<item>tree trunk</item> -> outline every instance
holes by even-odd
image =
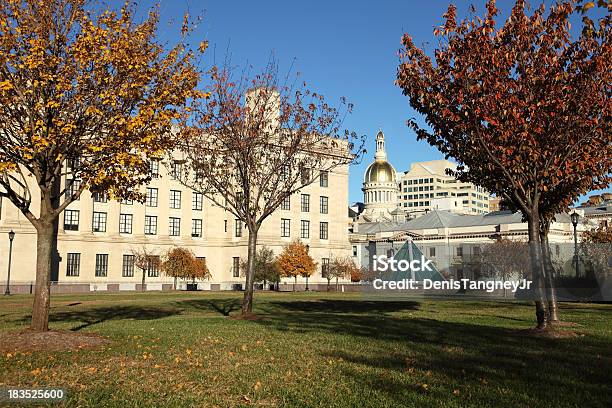
[[[539,214],[537,209],[533,209],[528,219],[528,229],[531,267],[535,298],[536,315],[537,323],[537,328],[542,329],[546,327],[546,302],[544,289],[543,268],[540,240],[540,231]]]
[[[335,281],[336,279],[335,285],[335,289],[337,293],[338,291],[338,276],[336,276]]]
[[[330,289],[330,285],[331,279],[329,278],[327,278],[327,290],[329,293]]]
[[[297,279],[297,275],[294,276],[294,282],[293,289],[294,293],[296,291]]]
[[[143,268],[142,271],[141,287],[141,291],[144,292],[145,290],[145,273],[146,269]]]
[[[177,278],[175,275],[174,280],[174,289],[176,292],[177,288]]]
[[[543,261],[546,283],[546,294],[548,301],[548,321],[552,323],[558,323],[559,321],[557,302],[556,291],[554,283],[554,269],[552,262],[548,237],[548,226],[542,228],[541,235],[541,240]]]
[[[47,222],[41,219],[40,223],[37,227],[37,247],[36,270],[36,282],[32,314],[31,329],[34,331],[48,331],[48,326],[50,303],[50,277],[54,234],[52,222]],[[41,209],[41,214],[44,210],[45,209]]]
[[[245,283],[245,289],[242,306],[242,316],[252,314],[253,306],[254,275],[255,273],[255,261],[257,245],[257,240],[258,226],[253,227],[249,226],[248,250],[246,278]]]

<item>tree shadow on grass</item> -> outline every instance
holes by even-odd
[[[322,300],[317,302],[270,302],[260,307],[268,312],[267,319],[255,322],[274,330],[294,332],[310,336],[320,334],[330,337],[312,350],[327,358],[340,359],[343,363],[336,368],[343,371],[343,376],[358,382],[364,393],[383,393],[398,405],[405,405],[407,393],[419,393],[416,378],[407,371],[412,368],[418,373],[432,372],[431,377],[424,377],[419,380],[430,383],[431,388],[428,392],[438,401],[454,398],[452,384],[461,387],[469,386],[477,396],[472,402],[486,405],[525,406],[605,406],[611,401],[609,397],[612,355],[609,338],[590,335],[585,337],[558,339],[528,337],[517,330],[503,327],[416,317],[390,313],[418,309],[418,305],[410,302],[371,302]],[[345,337],[358,337],[348,342]],[[434,394],[442,392],[439,400]]]
[[[176,302],[175,305],[182,308],[190,308],[200,310],[216,312],[224,316],[228,316],[235,311],[240,310],[241,306],[240,299],[230,298],[224,299],[195,299]]]
[[[49,322],[80,322],[81,324],[70,329],[72,331],[77,331],[101,323],[112,320],[150,320],[159,319],[180,314],[181,309],[172,309],[151,307],[151,308],[131,306],[115,306],[108,307],[61,312],[63,311],[52,312],[49,317]],[[27,316],[22,320],[29,321],[32,316]]]
[[[277,308],[281,311],[311,313],[346,313],[359,314],[363,313],[372,314],[384,314],[392,312],[409,311],[419,310],[419,302],[413,301],[380,301],[358,300],[345,300],[323,299],[315,301],[275,301],[266,303],[273,308]]]

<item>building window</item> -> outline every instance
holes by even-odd
[[[69,198],[68,199],[78,192],[81,186],[81,180],[75,179],[71,179],[73,180],[67,180],[66,183],[65,194],[65,198]],[[79,201],[80,197],[76,199]]]
[[[290,237],[290,219],[283,219],[285,218],[281,219],[281,237]]]
[[[323,214],[328,214],[328,197],[325,196],[321,196],[320,199],[320,213]]]
[[[98,277],[106,277],[108,272],[108,254],[96,254],[95,276]]]
[[[429,250],[429,255],[430,257],[434,257],[436,256],[436,252],[435,247],[430,247]]]
[[[174,161],[171,165],[171,169],[170,174],[172,179],[174,180],[178,180],[182,177],[181,176],[182,167],[180,162]]]
[[[92,193],[93,202],[106,203],[108,200],[108,198],[105,192],[96,192]]]
[[[79,276],[80,270],[80,253],[68,253],[67,256],[67,264],[66,276]]]
[[[192,210],[197,211],[201,211],[203,208],[203,193],[193,192],[192,197]]]
[[[301,220],[300,231],[300,237],[306,239],[308,239],[309,238],[310,222],[311,221],[305,220]]]
[[[329,173],[330,172],[321,170],[320,173],[320,187],[328,187],[328,185],[329,179],[328,181],[329,175]]]
[[[235,222],[235,237],[242,237],[242,222],[238,219],[236,219]]]
[[[145,204],[148,207],[157,207],[158,205],[158,189],[156,188],[152,188],[148,187],[146,191],[146,195]]]
[[[235,277],[239,277],[240,275],[240,258],[238,257],[233,257],[232,270],[232,276]]]
[[[192,219],[192,231],[191,233],[192,237],[202,237],[202,219]]]
[[[321,267],[321,275],[323,278],[327,278],[329,269],[329,258],[322,258]]]
[[[281,210],[290,210],[291,196],[288,196],[284,198],[281,204]]]
[[[301,184],[305,184],[303,185],[309,184],[311,177],[311,172],[310,168],[303,167],[300,172]]]
[[[170,190],[170,208],[173,209],[180,209],[181,207],[181,191],[177,190]]]
[[[473,248],[473,255],[478,256],[481,254],[480,247],[477,246]]]
[[[457,247],[456,250],[456,254],[458,257],[462,257],[463,255],[463,248],[461,247]]]
[[[78,231],[79,227],[79,210],[65,210],[64,213],[64,230],[67,231]]]
[[[154,159],[149,161],[149,174],[151,178],[156,179],[154,178],[159,178],[159,162],[161,162],[157,159]]]
[[[224,232],[226,232],[227,234],[228,230],[228,224],[227,220],[224,220]]]
[[[156,235],[157,233],[157,216],[145,216],[145,232],[144,230],[145,235]]]
[[[301,211],[304,212],[309,212],[310,202],[310,195],[308,194],[301,194]]]
[[[81,166],[81,158],[80,156],[76,156],[66,160],[67,170],[68,173],[73,174],[79,171]]]
[[[122,272],[122,276],[125,277],[132,277],[134,276],[134,272],[135,256],[133,255],[123,255]]]
[[[158,277],[159,275],[159,268],[160,260],[158,255],[152,255],[148,257],[147,273],[148,277]]]
[[[107,217],[107,213],[105,212],[93,212],[92,229],[93,232],[106,232]]]
[[[131,234],[132,232],[133,215],[131,214],[120,214],[120,220],[119,231],[120,233]]]
[[[357,246],[353,246],[352,249],[353,256],[357,256],[358,255]]]
[[[123,199],[122,201],[121,199],[121,204],[128,205],[133,205],[133,199]]]
[[[180,218],[174,217],[170,217],[169,220],[169,236],[180,236]]]
[[[320,222],[320,239],[327,240],[328,238],[328,222]]]

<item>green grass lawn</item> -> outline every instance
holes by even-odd
[[[519,331],[534,326],[533,306],[527,304],[496,302],[415,300],[411,301],[367,301],[357,294],[286,293],[256,294],[256,312],[264,318],[252,322],[227,318],[239,313],[240,293],[131,293],[117,294],[53,296],[50,327],[104,335],[113,341],[108,347],[67,352],[38,352],[0,356],[0,386],[39,387],[64,387],[70,394],[64,406],[136,406],[188,406],[395,407],[399,406],[420,407],[608,407],[612,406],[612,305],[562,304],[561,313],[563,320],[576,323],[577,337],[556,339],[530,337]],[[0,331],[22,329],[28,324],[31,296],[0,297]]]

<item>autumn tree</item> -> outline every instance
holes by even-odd
[[[238,75],[228,64],[212,70],[208,99],[204,99],[198,108],[187,146],[187,167],[192,175],[186,182],[189,187],[202,193],[215,204],[224,208],[245,224],[248,231],[248,247],[245,289],[241,313],[248,314],[252,312],[253,290],[258,232],[262,224],[281,204],[284,200],[322,177],[333,182],[330,172],[355,160],[362,152],[363,141],[350,132],[341,130],[344,117],[353,107],[342,98],[339,107],[332,107],[321,94],[312,91],[295,76],[279,77],[277,64],[271,63],[258,74],[253,75],[249,68]]]
[[[174,278],[174,290],[177,286],[177,278],[185,278],[187,271],[192,267],[195,258],[192,252],[186,248],[176,247],[167,251],[161,264],[161,269],[166,275]]]
[[[145,292],[146,288],[146,274],[150,271],[157,271],[161,266],[161,259],[154,249],[149,248],[144,245],[137,248],[132,248],[131,253],[134,258],[134,265],[136,268],[141,270],[141,291]]]
[[[196,279],[207,280],[211,279],[212,275],[210,271],[204,258],[200,258],[194,257],[193,260],[192,266],[185,275],[185,278],[190,279],[195,283]]]
[[[211,275],[207,267],[205,260],[196,258],[192,251],[186,248],[176,247],[169,250],[165,255],[161,265],[161,269],[166,275],[174,278],[174,287],[176,290],[178,278],[191,280],[194,284],[196,279],[209,279]]]
[[[255,268],[254,275],[254,282],[262,282],[265,288],[267,282],[276,283],[280,281],[280,276],[274,254],[274,252],[265,245],[257,250],[255,257],[254,268]],[[248,260],[245,258],[241,258],[241,263],[240,267],[242,271],[247,271],[248,267]]]
[[[335,290],[338,291],[339,279],[344,279],[359,275],[361,272],[358,266],[354,262],[352,258],[348,256],[344,257],[335,257],[331,259],[326,273],[328,291],[329,289],[331,280],[335,278]]]
[[[599,271],[601,276],[607,278],[612,275],[612,228],[609,226],[599,226],[598,228],[582,232],[580,249],[583,254],[592,262],[594,267]]]
[[[360,282],[365,279],[366,279],[368,271],[366,267],[360,267],[362,268],[356,267],[351,273],[350,278],[351,282],[358,283],[356,282]]]
[[[529,250],[529,246],[525,241],[512,240],[503,238],[490,243],[484,244],[481,249],[480,261],[485,268],[483,268],[485,275],[496,277],[501,277],[503,281],[523,278],[526,271],[530,270]],[[505,288],[504,290],[504,297],[508,296]]]
[[[457,22],[455,7],[451,5],[446,12],[444,25],[433,31],[440,41],[432,58],[416,46],[409,35],[403,35],[397,82],[415,110],[426,117],[428,128],[423,127],[414,119],[407,121],[419,140],[426,140],[447,156],[456,159],[460,165],[453,174],[460,180],[475,183],[494,193],[520,210],[528,224],[532,273],[537,292],[535,302],[538,327],[546,327],[546,300],[541,232],[545,235],[555,213],[564,209],[579,196],[590,190],[607,187],[611,180],[612,155],[611,108],[609,89],[611,74],[610,13],[598,21],[600,29],[583,31],[572,39],[569,21],[575,10],[573,1],[562,1],[545,10],[544,4],[528,15],[524,0],[517,0],[509,17],[500,27],[497,23],[498,10],[492,0],[487,3],[487,15],[483,18],[476,17]]]
[[[9,199],[34,226],[37,232],[36,284],[31,329],[47,331],[50,296],[50,270],[54,237],[54,225],[60,213],[86,189],[107,192],[111,198],[141,198],[137,187],[149,180],[147,158],[159,155],[173,146],[171,128],[190,98],[200,96],[195,90],[199,74],[192,64],[193,53],[185,48],[183,41],[168,51],[156,38],[158,12],[152,10],[141,23],[134,21],[134,9],[128,2],[119,10],[86,10],[86,0],[58,0],[54,1],[8,0],[0,4],[0,196]]]
[[[301,242],[296,240],[288,244],[277,258],[276,263],[281,276],[294,278],[294,292],[298,276],[311,276],[315,271],[317,267],[317,264],[309,254],[307,246]]]

